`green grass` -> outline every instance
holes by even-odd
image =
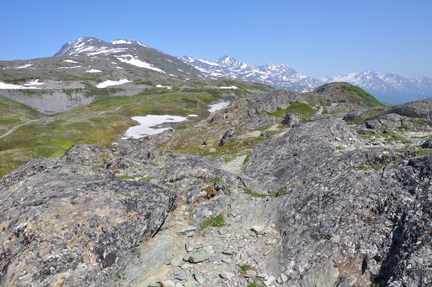
[[[200,229],[202,229],[206,228],[210,226],[215,227],[223,227],[225,224],[225,220],[222,214],[218,214],[220,215],[214,216],[216,217],[210,216],[207,220],[200,224]]]
[[[252,190],[248,188],[244,187],[243,189],[245,193],[250,195],[254,197],[258,197],[263,198],[267,196],[265,193],[260,193],[252,192]]]
[[[138,180],[141,182],[151,182],[149,181],[155,177],[152,176],[148,176],[150,177],[142,177]]]
[[[352,85],[348,86],[346,85],[342,85],[341,88],[348,92],[353,99],[351,100],[354,101],[360,101],[362,102],[369,107],[370,107],[385,106],[381,103],[374,97],[362,89],[356,86]]]
[[[0,119],[0,125],[9,125],[17,123],[21,121],[20,119]]]
[[[290,194],[285,188],[281,187],[278,191],[273,193],[272,195],[275,197],[277,197]]]
[[[119,177],[118,175],[118,179],[135,179],[135,176],[124,175],[120,175]]]
[[[285,109],[280,108],[282,107],[277,107],[277,109],[275,112],[271,113],[268,112],[269,115],[282,118],[286,116],[287,114],[292,113],[299,113],[303,115],[306,119],[309,119],[314,113],[313,109],[307,104],[302,102],[296,101],[290,101],[290,106]]]

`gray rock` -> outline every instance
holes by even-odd
[[[392,107],[385,113],[387,114],[391,114],[391,113],[413,118],[422,118],[426,120],[426,121],[430,121],[432,113],[432,99],[425,99],[425,100],[409,102],[409,103],[398,105]]]
[[[313,121],[327,119],[331,119],[333,116],[330,114],[316,114],[312,115],[309,119],[309,121]]]
[[[186,234],[196,230],[197,229],[193,226],[187,226],[183,228],[176,232],[180,235],[186,235]]]
[[[194,239],[189,239],[187,242],[185,247],[187,252],[192,252],[196,245],[196,240]]]
[[[0,266],[2,273],[0,285],[7,286],[13,281],[17,280],[21,271],[26,270],[27,275],[19,281],[26,286],[28,281],[41,286],[47,279],[51,282],[62,281],[67,285],[84,286],[84,280],[90,280],[97,285],[104,285],[107,280],[113,281],[116,274],[125,268],[133,256],[132,251],[138,244],[147,238],[154,236],[162,224],[176,198],[175,194],[164,187],[146,183],[119,180],[107,170],[98,167],[78,164],[98,157],[99,149],[95,150],[96,156],[91,156],[91,150],[81,146],[70,149],[64,158],[54,161],[50,159],[31,161],[0,179],[0,191],[4,199],[0,208],[0,217],[2,222],[10,222],[3,228],[0,238],[3,248]],[[12,262],[27,262],[15,268]],[[66,276],[70,269],[75,272],[76,276]],[[103,269],[110,270],[108,278],[104,274]],[[39,259],[31,254],[44,254]],[[77,152],[78,148],[89,153]]]
[[[196,253],[191,253],[185,256],[183,260],[185,261],[189,261],[191,263],[197,263],[202,262],[208,260],[211,256],[212,255],[204,252],[194,252]]]
[[[220,277],[224,279],[231,280],[235,275],[234,273],[226,271],[221,271],[219,274]]]
[[[205,281],[205,277],[200,273],[194,273],[193,275],[195,279],[199,284],[203,285]]]

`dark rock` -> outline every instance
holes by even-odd
[[[219,143],[218,147],[222,147],[224,145],[232,138],[233,134],[233,130],[229,130],[225,132]]]
[[[347,122],[356,120],[358,117],[362,117],[362,119],[365,119],[370,116],[364,113],[368,110],[370,109],[365,106],[360,108],[354,111],[350,112],[343,117],[343,120]],[[366,116],[361,116],[364,115]]]
[[[432,138],[429,138],[420,146],[424,149],[431,149],[432,147]]]
[[[282,125],[293,126],[291,125],[302,123],[305,119],[303,115],[298,113],[291,113],[287,114],[282,122]]]

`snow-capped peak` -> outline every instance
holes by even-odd
[[[115,45],[120,44],[124,44],[139,45],[144,47],[148,47],[146,45],[138,41],[134,40],[121,39],[117,39],[110,42],[110,43]]]

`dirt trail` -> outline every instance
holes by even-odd
[[[0,135],[0,139],[7,136],[12,133],[20,127],[27,124],[37,121],[38,120],[33,120],[26,122],[22,124],[18,125],[14,127],[10,130],[4,134],[2,135]]]

